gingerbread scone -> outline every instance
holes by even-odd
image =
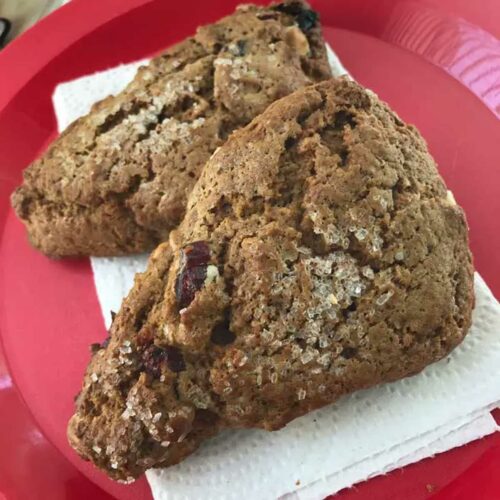
[[[153,252],[146,272],[139,276],[112,325],[109,344],[97,347],[87,371],[68,430],[69,440],[77,452],[116,479],[131,480],[150,467],[162,467],[177,463],[198,447],[201,441],[225,428],[279,429],[293,419],[359,389],[409,376],[445,356],[463,340],[471,322],[473,303],[473,270],[464,213],[449,194],[418,131],[404,123],[374,95],[348,79],[337,79],[304,88],[275,103],[243,129],[238,131],[211,157],[189,199],[187,213],[179,228]]]
[[[211,25],[200,28],[194,36],[170,49],[139,70],[133,82],[121,93],[107,98],[95,105],[89,114],[73,123],[54,143],[45,154],[25,171],[23,183],[12,196],[12,204],[26,226],[31,244],[50,256],[129,254],[149,250],[168,237],[169,231],[178,225],[185,211],[187,198],[204,164],[216,148],[222,144],[233,130],[246,124],[274,101],[302,87],[331,77],[317,14],[301,2],[292,1],[268,7],[242,6],[233,14]]]

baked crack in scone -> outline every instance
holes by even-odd
[[[442,358],[462,341],[471,323],[473,303],[473,272],[464,211],[452,201],[419,132],[402,122],[377,96],[345,78],[312,85],[276,102],[243,129],[235,132],[208,162],[190,197],[184,221],[153,253],[146,272],[138,276],[113,323],[108,345],[98,346],[88,368],[68,431],[71,446],[84,458],[92,461],[115,479],[130,480],[151,467],[162,467],[177,463],[197,448],[201,441],[225,428],[279,429],[293,419],[332,402],[347,393],[417,373],[427,365]]]
[[[50,256],[129,254],[149,250],[168,238],[169,231],[181,221],[189,194],[203,166],[215,149],[221,145],[233,130],[246,124],[274,101],[302,87],[331,77],[317,14],[304,3],[293,1],[268,7],[242,6],[234,14],[215,23],[198,29],[196,35],[173,47],[139,70],[134,80],[123,92],[97,103],[89,114],[73,123],[54,143],[45,154],[25,171],[23,184],[13,195],[12,202],[17,214],[26,225],[31,244]]]

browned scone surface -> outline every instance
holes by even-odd
[[[243,129],[235,133],[210,159],[189,199],[187,213],[181,225],[152,254],[146,273],[139,275],[112,326],[110,344],[97,350],[87,371],[68,432],[73,448],[115,478],[129,480],[148,468],[174,464],[193,451],[203,439],[227,427],[256,427],[274,431],[293,419],[353,391],[414,374],[446,355],[461,342],[470,325],[473,302],[473,273],[464,211],[453,202],[419,133],[405,124],[374,95],[350,80],[337,79],[303,89],[275,103]]]
[[[54,256],[81,255],[116,255],[147,251],[168,238],[169,231],[178,225],[185,211],[187,198],[203,166],[215,149],[222,144],[233,130],[246,124],[274,101],[306,85],[326,79],[331,76],[317,15],[301,2],[293,1],[265,8],[252,6],[241,7],[233,14],[213,24],[198,29],[196,35],[173,47],[139,70],[133,82],[120,94],[108,97],[94,106],[90,114],[74,122],[54,143],[45,154],[25,171],[23,184],[14,194],[12,200],[16,212],[26,225],[31,243],[46,254]]]

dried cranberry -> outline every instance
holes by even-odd
[[[179,308],[182,309],[188,307],[193,300],[196,292],[202,288],[206,278],[206,266],[195,266],[197,267],[184,269],[179,275],[176,282],[176,294]]]
[[[202,241],[198,241],[184,247],[181,251],[181,264],[180,271],[177,277],[175,285],[175,290],[177,302],[180,309],[187,308],[194,298],[196,292],[201,289],[206,279],[207,265],[210,259],[210,250],[208,244]]]
[[[236,335],[230,330],[229,325],[229,320],[225,319],[222,323],[217,324],[212,331],[211,336],[211,340],[214,344],[222,346],[228,345],[235,341]]]
[[[171,371],[176,372],[184,371],[186,367],[183,356],[180,350],[172,346],[167,346],[163,348],[155,345],[150,345],[143,353],[142,358],[145,371],[152,376],[158,378],[161,374],[161,365],[165,362],[167,366]]]
[[[185,246],[182,250],[185,260],[187,265],[192,266],[196,266],[205,265],[209,262],[210,258],[210,249],[206,241],[197,241]]]
[[[182,353],[178,348],[172,346],[168,346],[165,348],[166,356],[166,362],[169,369],[174,372],[180,372],[185,370],[186,368],[185,362]]]
[[[353,347],[346,347],[341,351],[340,355],[346,359],[350,359],[354,357],[357,353],[357,349]]]
[[[146,372],[154,377],[159,377],[161,372],[161,365],[164,359],[164,353],[162,349],[154,345],[151,345],[143,352],[142,357],[144,368]]]
[[[276,5],[273,9],[290,15],[294,17],[297,24],[301,30],[305,32],[308,31],[316,26],[319,16],[315,11],[305,8],[301,2],[292,2]]]

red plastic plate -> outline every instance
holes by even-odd
[[[63,498],[91,498],[150,499],[150,491],[144,479],[130,486],[117,485],[77,457],[66,443],[65,429],[88,357],[88,345],[105,337],[88,260],[52,261],[29,248],[23,229],[8,206],[8,195],[19,181],[22,169],[44,148],[55,133],[55,122],[50,99],[55,83],[152,54],[191,33],[197,25],[212,21],[234,9],[235,0],[169,2],[165,0],[76,0],[52,14],[0,53],[0,335],[6,360],[0,359],[0,499]],[[500,42],[500,5],[498,1],[434,0],[423,1],[387,0],[318,0],[312,4],[321,12],[326,36],[354,77],[388,101],[404,119],[416,124],[424,135],[445,179],[467,213],[476,266],[496,295],[500,297],[500,192],[500,147]],[[500,439],[498,434],[339,493],[338,498],[351,499],[427,498],[484,499],[500,498]]]

